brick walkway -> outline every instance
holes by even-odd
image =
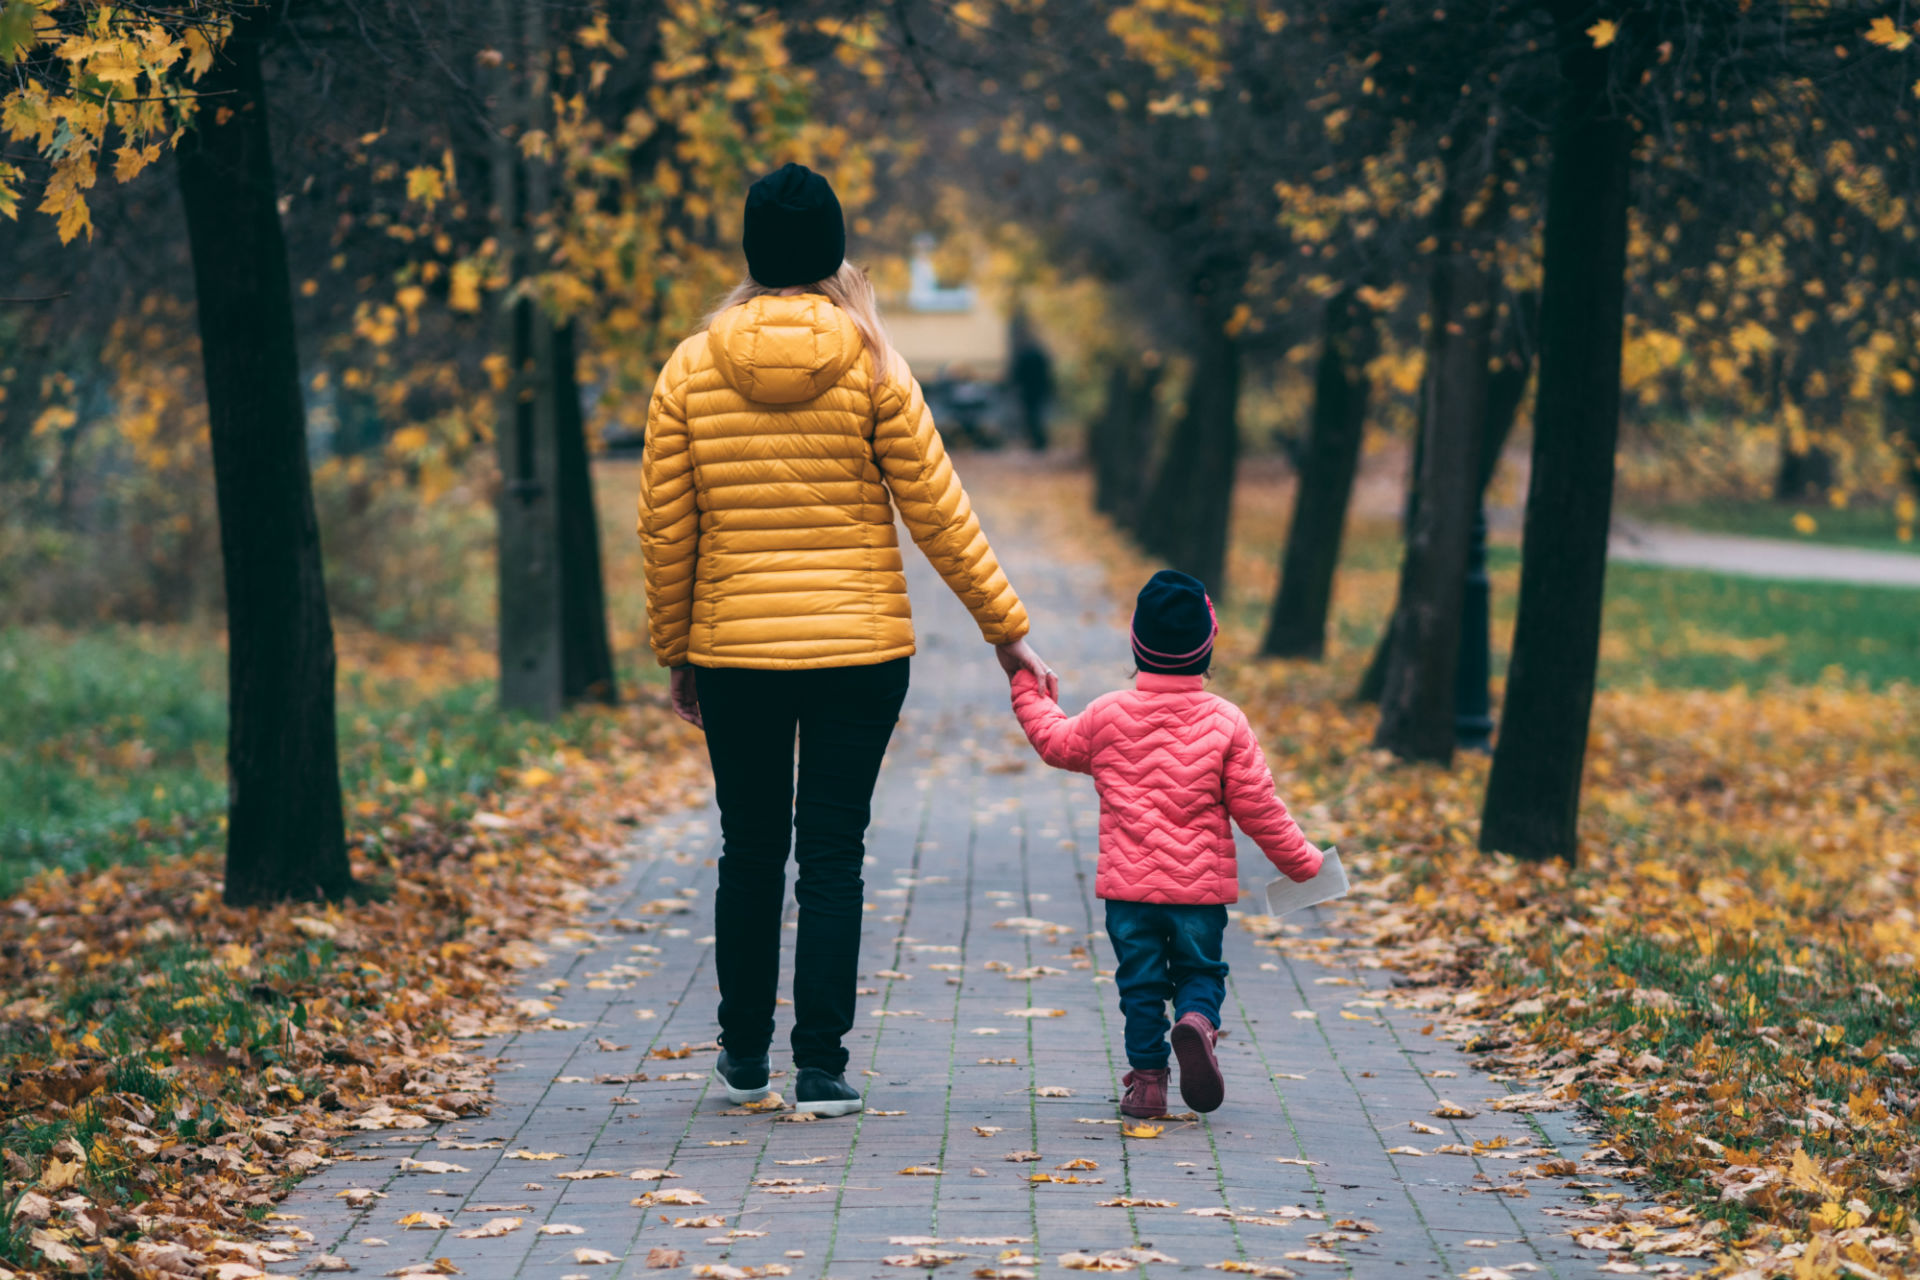
[[[341,1161],[312,1176],[283,1207],[325,1248],[371,1276],[444,1257],[470,1277],[612,1278],[645,1270],[650,1249],[684,1250],[682,1266],[791,1267],[794,1277],[903,1275],[884,1261],[932,1248],[952,1253],[944,1273],[1062,1274],[1061,1255],[1140,1248],[1145,1272],[1195,1271],[1228,1260],[1324,1276],[1448,1277],[1485,1267],[1559,1277],[1596,1276],[1606,1255],[1576,1249],[1555,1209],[1577,1208],[1583,1193],[1549,1177],[1504,1194],[1544,1141],[1580,1150],[1567,1113],[1527,1117],[1485,1108],[1506,1086],[1473,1071],[1457,1047],[1420,1033],[1425,1014],[1392,1005],[1384,973],[1291,957],[1230,926],[1225,1106],[1206,1120],[1173,1120],[1153,1139],[1122,1136],[1112,1100],[1124,1062],[1099,903],[1091,896],[1096,800],[1089,780],[1041,768],[1007,711],[1003,679],[963,613],[914,557],[920,648],[909,705],[879,785],[870,845],[861,1007],[849,1076],[868,1092],[865,1116],[809,1123],[734,1113],[709,1083],[716,996],[708,937],[718,821],[705,813],[643,833],[625,883],[526,982],[572,1028],[523,1033],[488,1046],[504,1060],[492,1115],[360,1142],[366,1160]],[[1038,623],[1035,639],[1065,676],[1069,709],[1125,679],[1099,571],[1051,558],[1008,521],[988,524]],[[1501,1140],[1530,1159],[1393,1152]],[[503,1216],[525,1220],[505,1236],[464,1239],[455,1234]],[[633,1208],[636,1196],[697,1191],[699,1203]],[[423,1210],[453,1220],[452,1228],[404,1228],[398,1219]],[[1443,1095],[1480,1111],[1464,1121],[1430,1115]],[[464,1166],[459,1172],[403,1171],[403,1158]],[[354,1187],[386,1192],[358,1208],[338,1194]],[[1256,852],[1242,859],[1248,885],[1265,878]],[[685,912],[658,916],[666,898],[684,901]],[[776,1039],[776,1069],[784,1066],[785,1024]]]

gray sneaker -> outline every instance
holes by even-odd
[[[769,1059],[767,1055],[733,1057],[723,1049],[717,1058],[714,1069],[715,1078],[724,1087],[729,1102],[737,1104],[759,1101],[771,1093]]]

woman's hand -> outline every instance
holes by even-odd
[[[1056,674],[1044,661],[1026,640],[1024,638],[1005,644],[995,646],[998,663],[1010,679],[1017,671],[1025,670],[1032,673],[1041,688],[1049,698],[1057,701],[1058,679]]]
[[[698,728],[704,728],[698,697],[695,671],[693,667],[684,665],[670,669],[670,691],[673,710],[680,718]]]

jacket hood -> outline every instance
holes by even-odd
[[[716,367],[729,384],[745,398],[759,403],[784,404],[814,399],[836,384],[861,356],[864,344],[851,318],[824,296],[813,294],[759,296],[722,312],[709,327],[708,342]]]

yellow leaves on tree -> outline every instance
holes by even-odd
[[[1605,48],[1613,44],[1618,37],[1619,27],[1613,20],[1601,19],[1586,29],[1585,33],[1591,40],[1594,48]]]
[[[92,233],[86,194],[96,183],[100,158],[114,135],[120,139],[112,170],[117,181],[128,181],[158,158],[162,147],[176,141],[195,104],[189,87],[209,66],[231,23],[207,0],[197,0],[171,11],[123,8],[93,0],[0,0],[0,66],[13,67],[12,87],[0,100],[0,135],[27,146],[48,165],[37,210],[54,218],[62,243]],[[0,162],[0,216],[16,219],[26,177],[20,167]]]

